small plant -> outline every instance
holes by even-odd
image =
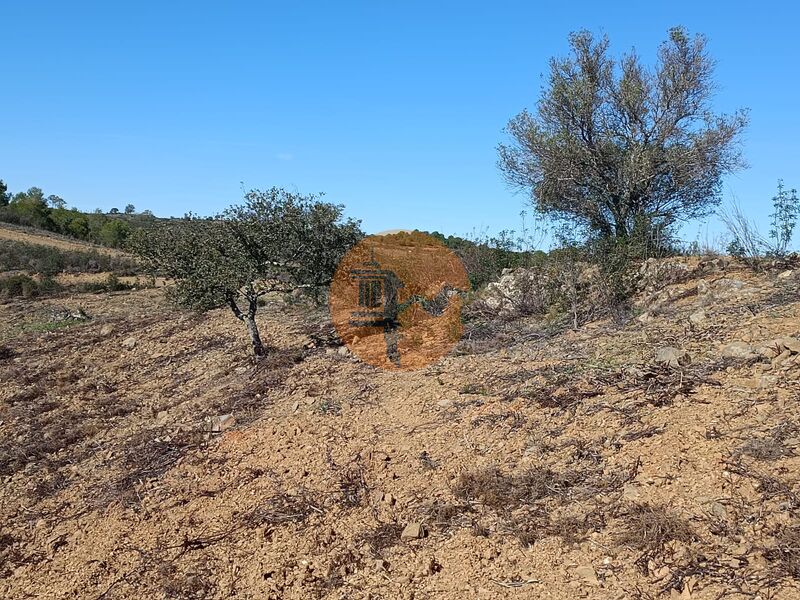
[[[684,518],[665,507],[644,503],[633,505],[623,519],[623,530],[615,537],[618,544],[636,549],[651,554],[661,550],[668,541],[690,542],[694,534],[689,524]]]
[[[120,280],[117,274],[111,272],[104,280],[100,281],[88,282],[80,286],[81,291],[92,293],[113,292],[131,290],[133,286]]]
[[[788,190],[784,187],[783,180],[778,180],[778,194],[772,198],[773,208],[771,227],[769,236],[774,241],[771,245],[770,254],[779,257],[785,256],[788,252],[792,239],[797,220],[800,215],[800,202],[798,198],[796,189]]]
[[[721,209],[718,214],[726,228],[730,237],[730,241],[727,247],[727,253],[743,260],[752,267],[756,267],[767,249],[768,244],[754,223],[747,218],[737,201],[733,199],[726,208]]]

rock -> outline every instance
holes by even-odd
[[[662,364],[675,368],[687,365],[691,363],[691,357],[686,351],[671,347],[663,347],[656,350],[655,363]]]
[[[733,279],[726,278],[722,278],[714,281],[714,289],[725,292],[726,291],[740,291],[744,289],[746,285],[744,281]]]
[[[721,352],[722,356],[726,358],[748,359],[756,357],[756,353],[753,347],[749,343],[738,341],[737,342],[733,342],[724,346]]]
[[[693,313],[689,316],[689,320],[692,324],[696,326],[700,326],[704,324],[708,321],[708,317],[706,311],[702,309],[700,309]]]
[[[770,389],[777,385],[778,379],[775,375],[762,375],[758,380],[758,388],[763,389]]]
[[[774,346],[763,346],[756,350],[757,354],[767,359],[772,359],[776,357],[779,353]]]
[[[137,340],[133,337],[129,337],[124,340],[121,344],[124,348],[129,349],[133,349],[137,344]]]
[[[788,359],[792,356],[792,351],[787,349],[782,352],[777,356],[773,359],[772,364],[777,367],[784,363]]]
[[[216,416],[210,419],[209,429],[211,433],[220,433],[234,426],[235,424],[235,417],[231,414],[226,414],[222,415]]]
[[[101,326],[99,334],[103,336],[107,336],[111,334],[114,330],[113,326],[106,324],[106,325]]]
[[[637,317],[637,320],[642,323],[647,323],[651,322],[656,318],[650,312],[646,311]]]
[[[377,559],[374,561],[375,569],[379,571],[384,571],[388,569],[388,562],[382,559]]]
[[[780,339],[780,343],[782,347],[796,354],[800,354],[800,339],[793,337],[784,337]]]
[[[583,565],[577,567],[574,571],[575,576],[576,576],[584,582],[590,585],[598,587],[600,586],[600,582],[594,569],[591,565]]]
[[[349,353],[349,349],[345,346],[340,346],[337,351],[338,355],[343,356],[347,356]]]
[[[724,505],[718,502],[714,502],[710,508],[710,513],[714,516],[721,520],[727,519],[727,510]]]
[[[426,530],[423,524],[419,522],[413,522],[406,525],[401,534],[401,540],[407,540],[420,539],[426,536]]]
[[[787,270],[778,274],[777,278],[782,280],[791,278],[793,274],[793,270]]]
[[[442,399],[436,402],[437,406],[444,409],[449,407],[452,405],[452,401],[448,399]]]

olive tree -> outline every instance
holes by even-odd
[[[522,111],[506,126],[511,142],[499,145],[499,166],[510,184],[530,193],[533,205],[540,213],[582,228],[597,237],[628,241],[639,228],[663,232],[680,221],[705,216],[719,203],[722,177],[744,166],[740,150],[740,136],[747,123],[747,111],[741,110],[729,115],[715,113],[711,105],[714,90],[713,61],[707,51],[707,39],[701,35],[690,37],[683,28],[674,28],[659,48],[657,59],[652,66],[644,65],[634,51],[616,59],[609,54],[609,39],[583,31],[570,35],[571,56],[550,60],[549,76],[534,112]]]
[[[357,221],[343,218],[343,207],[322,201],[319,196],[296,194],[277,188],[266,191],[254,190],[246,194],[243,204],[231,207],[218,216],[206,218],[190,215],[181,220],[163,222],[135,231],[130,241],[131,249],[139,255],[152,270],[176,281],[170,295],[179,305],[202,311],[227,306],[246,326],[255,356],[264,356],[265,350],[255,318],[260,298],[266,294],[316,288],[329,284],[339,260],[363,235]]]

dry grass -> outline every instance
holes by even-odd
[[[690,542],[694,536],[692,529],[688,521],[667,507],[643,503],[631,505],[622,518],[623,526],[614,538],[617,544],[635,549],[650,555],[663,549],[664,545],[669,541]]]
[[[768,550],[765,554],[767,559],[771,562],[776,575],[800,580],[800,526],[795,525],[791,527],[787,527],[781,530],[775,537],[775,548]]]

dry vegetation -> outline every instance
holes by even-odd
[[[0,342],[0,596],[7,598],[385,598],[786,598],[800,598],[800,360],[724,356],[723,347],[738,340],[758,348],[767,341],[800,334],[799,271],[754,273],[736,265],[701,269],[693,258],[689,275],[640,297],[642,320],[590,323],[577,331],[531,318],[473,323],[472,333],[450,357],[417,372],[381,372],[361,363],[342,350],[322,311],[300,304],[267,303],[261,318],[271,348],[268,359],[253,362],[237,321],[223,310],[199,316],[170,309],[157,289],[139,289],[9,301],[1,306]],[[676,367],[654,363],[655,350],[668,344],[689,352],[691,362]],[[84,317],[53,328],[81,308]]]

